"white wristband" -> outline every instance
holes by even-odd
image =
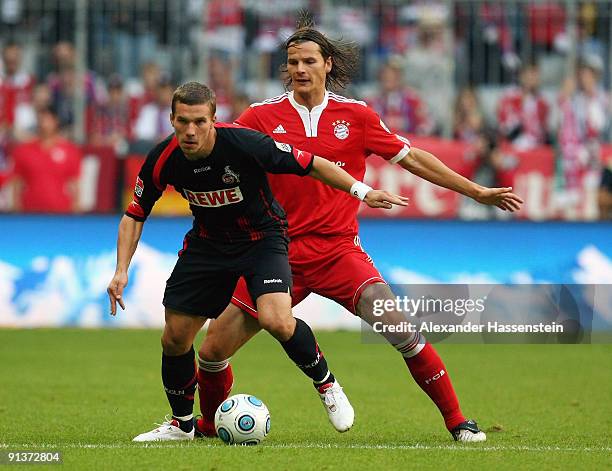
[[[352,186],[350,190],[351,195],[357,198],[362,201],[364,200],[368,192],[372,190],[372,188],[362,182],[358,181],[356,181]]]

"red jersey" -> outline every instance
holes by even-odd
[[[19,145],[13,149],[13,170],[12,174],[23,182],[23,188],[21,194],[21,210],[28,212],[66,213],[74,211],[74,201],[68,190],[68,184],[79,178],[82,152],[74,143],[61,138],[52,146],[48,148],[42,146],[40,140],[36,139]]]
[[[534,95],[530,95],[523,92],[521,88],[517,87],[513,87],[505,92],[500,101],[498,109],[498,119],[502,132],[506,135],[510,135],[515,129],[520,128],[520,134],[528,136],[531,140],[533,146],[541,145],[545,144],[547,124],[549,109],[548,105],[542,96],[538,94]]]
[[[237,119],[236,123],[270,135],[276,141],[283,142],[332,161],[358,180],[363,181],[366,166],[365,159],[369,154],[377,154],[394,164],[399,161],[411,150],[409,141],[390,132],[378,115],[363,102],[343,97],[327,91],[322,103],[310,110],[296,102],[292,91],[259,103],[254,103]],[[312,178],[305,179],[292,175],[278,175],[268,174],[270,185],[276,199],[286,211],[289,224],[289,236],[294,238],[308,234],[327,235],[356,235],[358,231],[357,213],[360,202],[346,193],[332,188]]]
[[[0,124],[6,124],[9,126],[13,126],[15,115],[15,110],[19,104],[30,102],[34,85],[34,78],[28,74],[20,72],[11,77],[0,77]]]

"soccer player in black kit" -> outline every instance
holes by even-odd
[[[194,436],[192,416],[196,381],[193,340],[208,318],[216,318],[227,306],[240,276],[245,276],[251,296],[256,299],[260,325],[279,341],[289,357],[318,386],[331,384],[322,398],[330,420],[338,431],[348,430],[353,422],[354,410],[328,367],[309,326],[291,315],[291,273],[288,261],[287,223],[284,212],[271,193],[265,172],[308,175],[359,198],[372,207],[389,208],[394,204],[406,205],[408,199],[370,188],[327,160],[276,141],[264,134],[234,125],[215,123],[215,93],[203,84],[190,82],[179,87],[173,94],[171,120],[175,133],[153,149],[140,170],[136,183],[134,197],[120,223],[117,247],[117,268],[108,288],[112,315],[116,315],[116,303],[125,309],[122,293],[128,282],[128,267],[141,235],[144,222],[167,185],[172,185],[188,201],[194,217],[193,227],[186,235],[175,267],[167,282],[163,300],[165,308],[165,326],[162,338],[162,380],[173,416],[154,430],[138,435],[133,441],[191,440]],[[308,198],[308,195],[296,194],[295,198]]]

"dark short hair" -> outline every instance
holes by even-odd
[[[172,99],[171,108],[173,114],[175,113],[176,103],[181,103],[189,105],[209,104],[213,117],[216,112],[216,97],[214,91],[207,86],[198,82],[192,81],[193,82],[188,82],[180,86],[174,91]]]
[[[22,49],[22,45],[19,43],[13,40],[10,40],[6,42],[2,48],[3,52],[4,51],[10,48],[15,48]]]
[[[113,74],[108,78],[107,87],[109,89],[118,89],[116,88],[122,89],[123,87],[123,81],[120,75],[118,74]]]
[[[527,60],[521,65],[520,70],[521,73],[525,71],[530,69],[534,69],[539,70],[539,63],[534,59],[529,59],[531,60]]]
[[[48,104],[47,104],[38,109],[37,113],[42,114],[48,114],[53,116],[57,119],[59,120],[60,118],[60,110],[58,104],[53,102]]]
[[[314,42],[319,46],[322,57],[325,61],[331,57],[332,61],[332,67],[330,72],[326,76],[326,88],[330,89],[334,91],[345,88],[349,84],[359,67],[359,51],[357,45],[353,42],[341,40],[332,40],[316,29],[313,17],[308,11],[300,11],[297,23],[297,30],[285,41],[284,46],[285,52],[290,47],[306,42]],[[291,87],[291,77],[287,77],[285,81],[285,87]],[[287,72],[287,65],[286,63],[281,66],[281,72]]]

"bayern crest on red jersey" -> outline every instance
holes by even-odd
[[[349,135],[349,130],[350,122],[344,120],[333,121],[332,126],[334,126],[334,133],[335,137],[341,140],[345,140]]]

